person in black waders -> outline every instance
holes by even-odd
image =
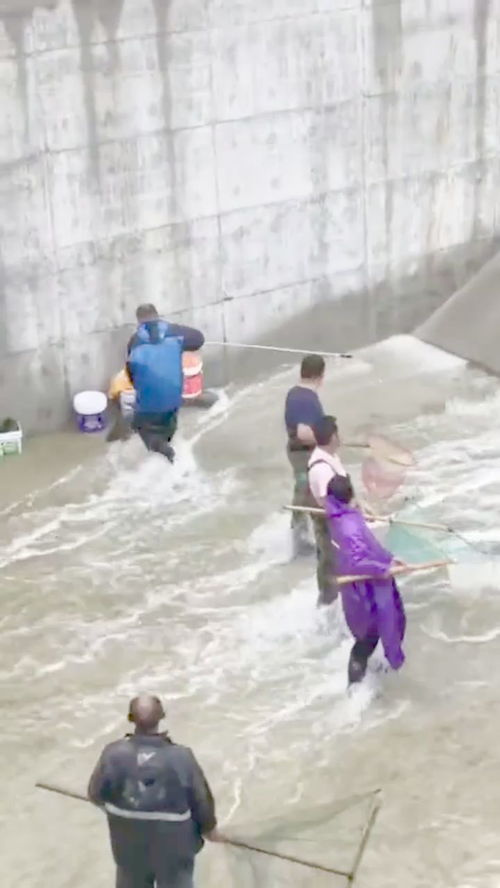
[[[323,382],[325,371],[325,360],[319,355],[312,354],[303,358],[300,369],[300,381],[288,391],[285,404],[284,419],[288,437],[287,454],[292,470],[294,479],[293,505],[302,507],[316,505],[311,500],[308,481],[308,463],[312,452],[317,444],[313,430],[315,425],[323,419],[324,411],[318,393]],[[309,517],[306,513],[293,512],[291,519],[293,554],[297,556],[312,554],[315,550],[308,537]]]
[[[170,442],[176,433],[178,411],[182,403],[183,381],[182,351],[198,351],[204,345],[204,336],[199,330],[181,325],[171,324],[161,319],[154,305],[140,305],[136,313],[138,327],[128,344],[127,372],[136,393],[135,411],[132,426],[139,434],[147,449],[164,455],[170,462],[174,462],[175,452]]]
[[[190,749],[173,743],[166,733],[159,733],[159,723],[166,716],[160,700],[153,696],[140,696],[131,701],[128,718],[135,726],[134,733],[105,747],[90,779],[88,793],[89,800],[106,811],[108,820],[112,851],[117,868],[116,888],[193,888],[194,858],[202,848],[204,838],[214,841],[226,841],[217,828],[214,800],[205,776]]]

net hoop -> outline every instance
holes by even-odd
[[[361,470],[361,476],[363,484],[368,494],[373,497],[381,500],[390,499],[397,491],[404,482],[407,475],[407,468],[403,466],[398,466],[393,463],[379,460],[372,456],[368,456],[363,462]]]
[[[410,468],[416,466],[416,460],[412,452],[382,435],[374,434],[369,434],[367,438],[367,444],[374,458],[381,462],[390,464],[404,468]]]

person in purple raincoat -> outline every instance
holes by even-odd
[[[362,513],[354,504],[354,491],[349,477],[335,475],[329,483],[326,510],[332,540],[339,548],[337,554],[337,565],[338,575],[370,575],[378,579],[356,582],[340,586],[343,609],[347,623],[355,639],[349,660],[348,673],[349,685],[361,681],[365,675],[369,658],[381,640],[388,663],[395,671],[402,666],[405,659],[402,647],[406,625],[406,619],[403,604],[395,581],[389,574],[390,568],[400,563],[380,544],[368,527]]]

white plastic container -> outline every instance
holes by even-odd
[[[0,433],[0,457],[5,455],[18,454],[22,454],[22,447],[23,433],[21,427],[18,425],[18,429],[13,431]]]
[[[78,427],[82,432],[89,433],[98,432],[104,429],[106,425],[107,396],[103,392],[95,391],[83,391],[74,396],[73,403],[73,408],[76,415]]]
[[[125,391],[121,392],[119,397],[120,405],[121,412],[123,417],[129,418],[133,417],[136,399],[136,394],[134,390],[130,391]]]

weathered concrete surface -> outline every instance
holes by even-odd
[[[424,341],[480,365],[493,373],[500,374],[500,354],[499,341],[500,319],[500,254],[498,254],[488,263],[462,288],[457,292],[422,325],[417,328],[415,335]]]
[[[476,270],[489,253],[498,228],[500,151],[498,141],[500,0],[168,0],[0,0],[0,393],[0,414],[15,413],[27,428],[58,426],[66,416],[71,393],[85,386],[102,386],[117,367],[136,303],[154,300],[165,313],[203,326],[210,338],[252,339],[314,305],[356,295],[372,317],[384,312],[398,330],[451,292],[452,257],[461,256],[460,269]]]

